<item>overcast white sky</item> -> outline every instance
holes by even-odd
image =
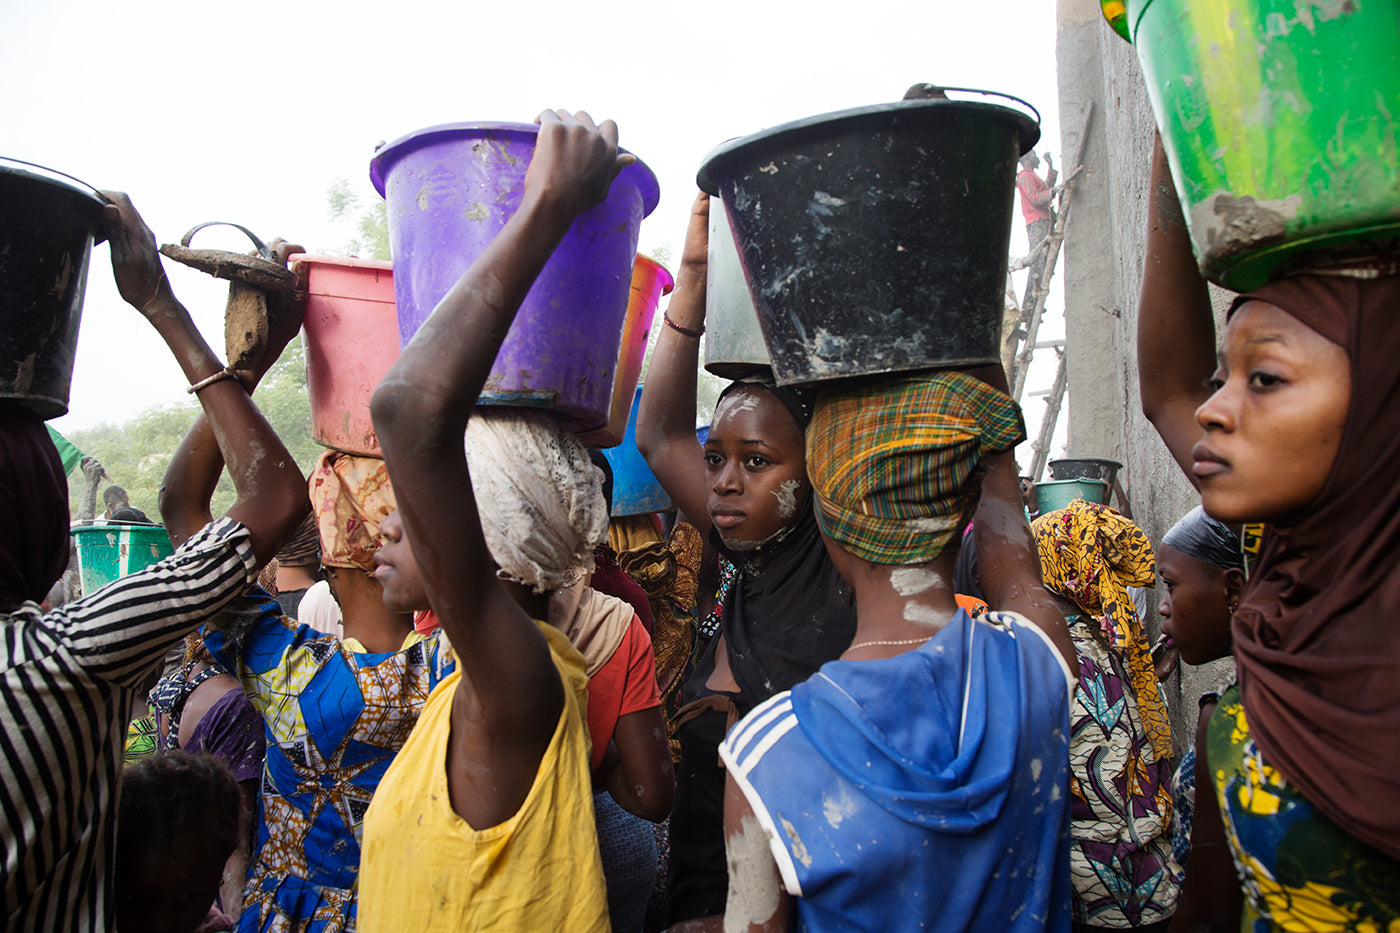
[[[531,120],[544,106],[580,109],[618,121],[622,143],[649,165],[661,181],[661,204],[641,229],[643,251],[665,243],[678,253],[698,165],[721,140],[811,114],[899,98],[914,81],[993,89],[1020,96],[1041,109],[1042,150],[1060,151],[1055,84],[1055,5],[1044,0],[800,3],[779,0],[712,0],[706,3],[605,4],[572,2],[287,2],[276,4],[95,0],[6,0],[0,14],[0,154],[48,165],[96,185],[128,191],[161,242],[175,242],[191,225],[213,219],[239,222],[266,237],[298,239],[315,252],[338,248],[352,233],[328,220],[326,191],[338,175],[353,180],[369,201],[368,162],[375,144],[427,125],[462,120]],[[124,420],[151,406],[185,397],[183,376],[153,331],[116,295],[105,245],[94,251],[69,414],[53,423],[59,431]],[[175,288],[215,347],[221,348],[225,284],[166,261]],[[196,245],[247,249],[234,232],[208,231]],[[1041,339],[1063,334],[1057,294]],[[1032,435],[1044,404],[1025,400]],[[1011,250],[1026,250],[1018,211]]]

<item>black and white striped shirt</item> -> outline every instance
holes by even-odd
[[[44,614],[31,602],[0,619],[0,836],[5,850],[0,872],[0,911],[5,930],[105,931],[113,927],[111,879],[115,836],[117,794],[125,732],[136,688],[175,642],[246,589],[255,577],[255,562],[246,527],[226,517],[204,528],[170,558],[106,586],[85,598]]]

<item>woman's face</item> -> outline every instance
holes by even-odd
[[[1230,620],[1233,600],[1237,597],[1239,578],[1224,569],[1191,556],[1169,545],[1163,545],[1155,552],[1161,599],[1157,610],[1163,619],[1162,632],[1169,635],[1185,663],[1199,665],[1230,655],[1232,645]]]
[[[719,404],[704,448],[708,486],[708,508],[711,520],[726,544],[737,549],[752,549],[791,524],[806,496],[805,439],[786,407],[765,389],[744,387],[730,392]]]
[[[1338,452],[1350,400],[1350,363],[1345,350],[1275,306],[1255,299],[1237,309],[1225,333],[1217,369],[1211,380],[1216,392],[1197,409],[1196,416],[1206,436],[1193,450],[1193,472],[1199,483],[1205,510],[1220,521],[1288,523],[1317,496],[1327,479]]]
[[[393,612],[409,612],[430,609],[427,592],[398,510],[380,521],[379,530],[381,545],[375,554],[376,565],[372,575],[382,585],[384,605]]]

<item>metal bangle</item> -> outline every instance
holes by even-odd
[[[226,367],[219,371],[191,385],[187,389],[187,393],[194,394],[214,383],[227,378],[236,378],[236,373],[232,370]]]

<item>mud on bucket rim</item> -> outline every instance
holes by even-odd
[[[468,135],[487,133],[536,137],[540,129],[539,124],[495,121],[467,121],[434,125],[411,132],[377,148],[370,164],[370,179],[375,189],[382,197],[385,193],[386,178],[395,163],[406,152],[441,141],[448,141]],[[619,146],[618,153],[633,155],[636,161],[619,172],[614,182],[625,175],[636,174],[642,176],[633,180],[641,193],[643,206],[642,216],[646,217],[653,212],[659,201],[659,183],[652,170],[629,150]]]
[[[981,94],[1016,103],[1030,110],[1033,116],[1002,104],[954,99],[942,100],[923,99],[880,103],[815,115],[786,123],[721,143],[705,156],[697,175],[697,185],[712,197],[720,194],[714,168],[752,149],[762,147],[775,137],[784,135],[800,141],[830,133],[836,124],[852,124],[857,127],[866,122],[883,125],[888,118],[904,111],[954,108],[984,112],[1021,123],[1020,132],[1021,156],[1030,151],[1040,139],[1040,113],[1034,106],[1014,96],[984,90],[949,87],[945,91]]]

